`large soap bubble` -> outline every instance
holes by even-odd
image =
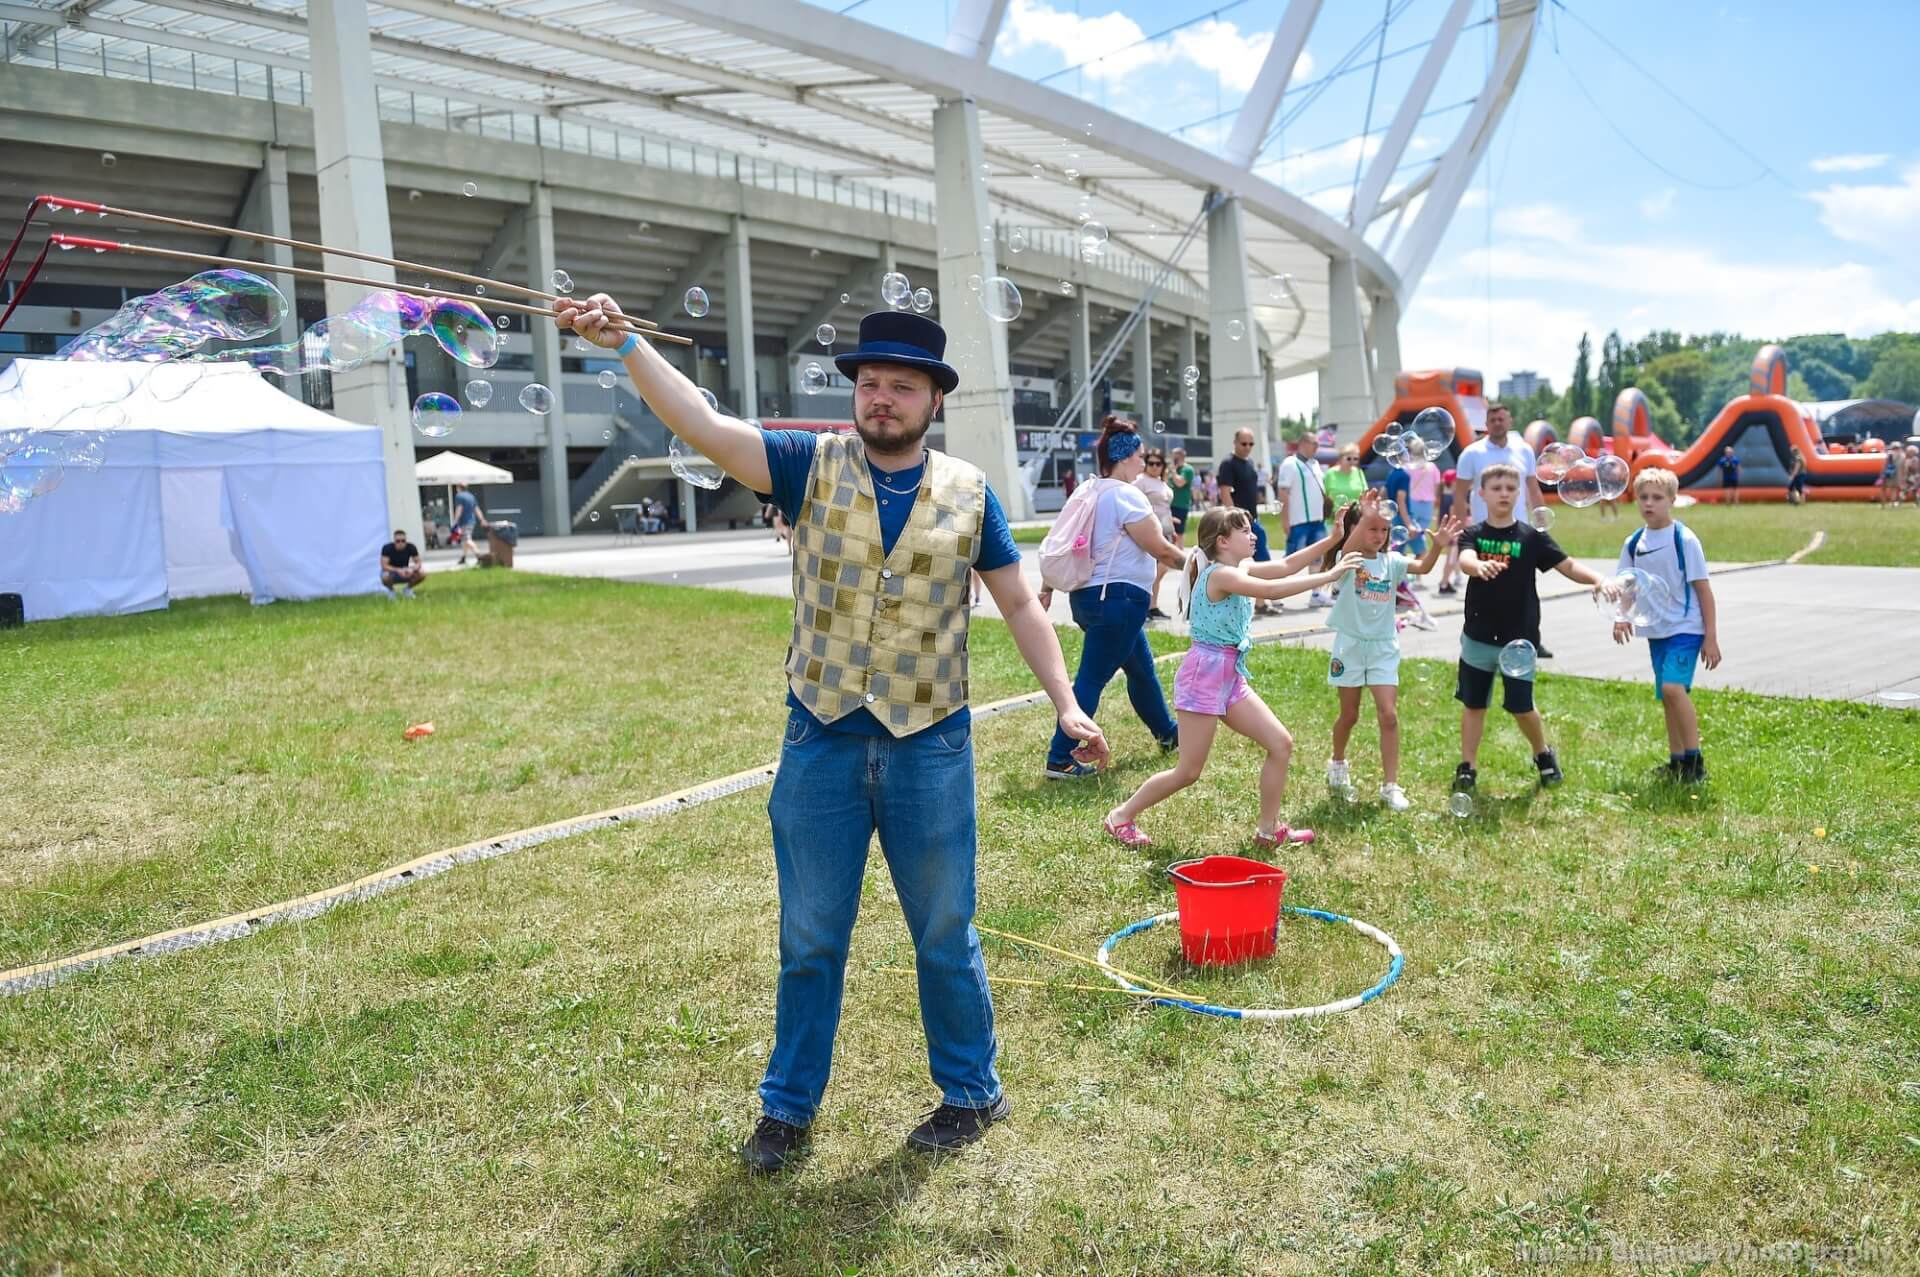
[[[890,307],[896,309],[906,309],[911,305],[913,292],[909,279],[905,274],[898,272],[889,272],[883,276],[881,287],[881,299]]]
[[[701,489],[714,490],[722,486],[724,476],[684,443],[679,436],[675,435],[670,438],[668,453],[670,468],[676,476]]]
[[[1536,459],[1536,476],[1541,483],[1557,484],[1561,481],[1568,469],[1584,460],[1586,455],[1578,446],[1568,443],[1553,443],[1543,448]]]
[[[1003,276],[995,276],[984,280],[979,293],[980,304],[984,313],[992,320],[1003,323],[1009,323],[1018,318],[1022,312],[1024,303],[1018,287],[1009,279]]]
[[[1643,628],[1655,623],[1669,613],[1675,602],[1673,591],[1664,578],[1652,573],[1631,569],[1625,569],[1603,583],[1602,591],[1596,598],[1596,605],[1613,621],[1627,622]]]
[[[1558,483],[1558,491],[1563,503],[1575,508],[1586,508],[1596,504],[1601,500],[1601,490],[1598,476],[1593,462],[1584,458],[1566,468]]]
[[[1630,477],[1630,467],[1625,459],[1616,455],[1608,454],[1595,460],[1594,468],[1601,501],[1614,501],[1620,499],[1627,490]]]
[[[1534,676],[1537,666],[1537,649],[1530,641],[1522,639],[1510,642],[1502,648],[1498,660],[1500,671],[1506,676],[1517,679],[1529,679]]]
[[[499,355],[499,336],[488,317],[477,305],[462,299],[440,298],[432,303],[430,324],[434,339],[445,352],[467,367],[490,368],[497,363]]]
[[[1408,425],[1408,432],[1414,434],[1425,444],[1428,456],[1435,457],[1440,455],[1457,440],[1456,422],[1451,412],[1442,407],[1435,406],[1420,410]]]
[[[411,410],[412,424],[418,433],[428,438],[442,438],[452,433],[459,420],[462,411],[458,400],[446,393],[432,392],[418,396]]]

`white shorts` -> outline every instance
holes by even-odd
[[[1336,687],[1397,686],[1400,655],[1397,639],[1358,639],[1336,634],[1330,657],[1327,683]]]

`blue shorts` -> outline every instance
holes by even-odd
[[[1697,634],[1678,634],[1664,638],[1649,638],[1648,643],[1656,690],[1656,699],[1663,699],[1662,686],[1672,683],[1690,691],[1704,636]]]

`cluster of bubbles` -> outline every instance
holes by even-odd
[[[1624,495],[1630,482],[1630,467],[1626,459],[1610,453],[1591,459],[1579,446],[1569,443],[1553,443],[1542,449],[1536,461],[1536,476],[1541,482],[1555,486],[1562,501],[1573,508],[1586,508],[1603,501],[1616,501]]]
[[[706,490],[717,490],[724,481],[724,475],[691,449],[675,434],[669,440],[668,455],[670,468],[675,475],[696,487]]]
[[[897,271],[887,273],[883,276],[880,293],[882,301],[892,309],[901,310],[908,309],[912,301],[912,286],[906,274]]]
[[[1432,406],[1417,413],[1404,431],[1385,430],[1375,437],[1373,448],[1375,455],[1388,462],[1391,467],[1398,469],[1436,459],[1455,441],[1456,421],[1447,409]]]
[[[1197,401],[1200,372],[1196,365],[1187,365],[1182,372],[1182,381],[1185,397],[1189,401]]]
[[[828,388],[830,380],[829,375],[818,361],[809,361],[802,370],[802,390],[809,395],[817,395]]]

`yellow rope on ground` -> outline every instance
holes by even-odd
[[[1105,973],[1110,971],[1147,988],[1158,991],[1159,996],[1173,997],[1185,1001],[1203,1001],[1158,981],[1098,963],[1092,959],[1025,937],[991,928],[976,922],[975,927],[981,933],[1011,942],[1026,945],[1079,964],[1090,967]]]
[[[1077,990],[1104,993],[1117,993],[1135,997],[1159,1000],[1164,999],[1166,995],[1144,989],[1129,989],[1114,984],[1098,985],[1054,982],[1016,977],[988,975],[989,983],[1049,989]],[[905,968],[879,967],[872,970],[884,973],[908,975],[917,975],[914,970]]]

